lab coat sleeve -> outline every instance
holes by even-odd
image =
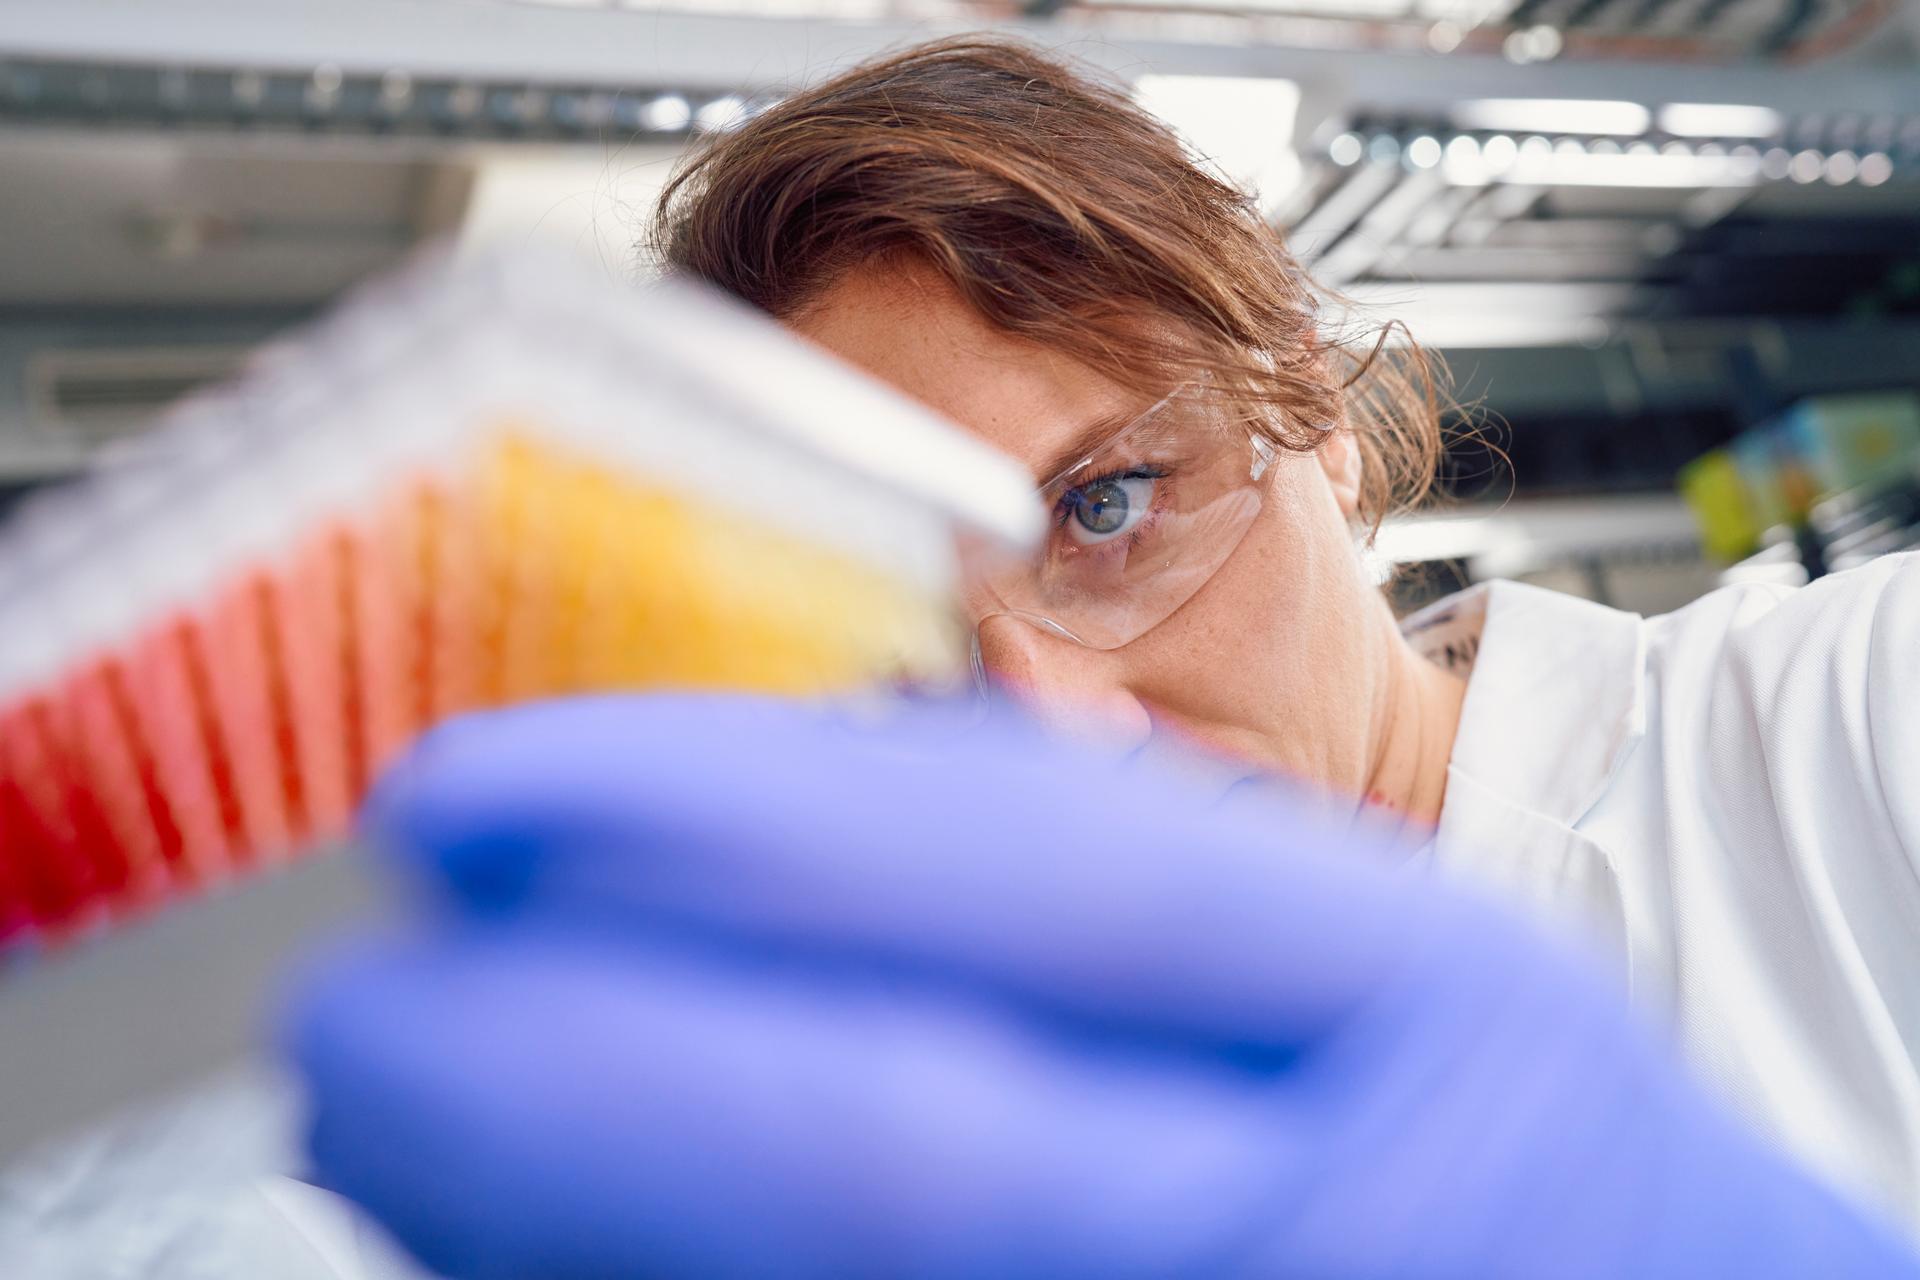
[[[1685,1008],[1683,1022],[1692,1055],[1751,1113],[1830,1174],[1920,1221],[1920,1075],[1912,1047],[1920,1044],[1920,930],[1920,556],[1889,557],[1790,592],[1757,587],[1717,593],[1672,618],[1678,625],[1661,638],[1674,662],[1666,664],[1665,715],[1683,722],[1668,740],[1667,816],[1674,974]]]
[[[1920,553],[1884,558],[1788,594],[1771,608],[1750,609],[1732,625],[1712,708],[1716,745],[1753,742],[1758,758],[1728,749],[1725,764],[1732,768],[1760,767],[1786,848],[1817,853],[1835,876],[1852,880],[1864,877],[1902,897],[1920,886]],[[1920,933],[1920,897],[1909,923]],[[1751,795],[1748,786],[1735,785],[1728,790]]]
[[[1893,830],[1913,865],[1920,869],[1920,553],[1897,557],[1897,563],[1889,563],[1879,579],[1880,590],[1869,627],[1866,719],[1873,746],[1875,771]]]

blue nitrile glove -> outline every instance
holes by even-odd
[[[1767,1277],[1920,1275],[1903,1241],[1762,1144],[1706,1099],[1582,964],[1487,904],[1374,858],[1290,807],[1209,811],[1178,784],[1074,751],[1013,722],[961,734],[946,710],[925,706],[870,725],[794,705],[713,696],[558,703],[477,718],[435,732],[370,807],[371,833],[439,886],[443,903],[408,941],[362,944],[320,967],[295,1005],[289,1040],[316,1107],[311,1149],[321,1178],[370,1208],[428,1263],[459,1277],[812,1276]]]

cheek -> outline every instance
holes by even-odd
[[[1328,485],[1311,458],[1285,459],[1276,469],[1273,489],[1245,539],[1193,603],[1193,630],[1184,643],[1203,646],[1217,659],[1236,656],[1262,671],[1298,669],[1306,657],[1340,651],[1339,636],[1355,624],[1355,587],[1361,584],[1361,571],[1351,534]]]
[[[1366,638],[1376,601],[1363,576],[1348,528],[1318,467],[1305,458],[1282,466],[1260,517],[1232,557],[1188,606],[1130,650],[1136,690],[1165,717],[1230,750],[1318,777],[1327,759],[1343,759],[1359,746],[1367,731]]]

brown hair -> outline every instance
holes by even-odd
[[[1311,451],[1338,425],[1354,430],[1363,458],[1362,515],[1372,523],[1429,492],[1441,450],[1438,374],[1418,347],[1386,348],[1387,329],[1353,345],[1325,331],[1321,296],[1247,195],[1193,163],[1177,136],[1118,89],[1016,42],[972,36],[924,44],[866,64],[790,97],[696,150],[666,186],[655,218],[653,247],[668,268],[707,281],[780,319],[796,316],[849,269],[894,255],[913,255],[944,275],[985,319],[1004,331],[1076,357],[1118,381],[1152,391],[1208,375],[1283,447]]]

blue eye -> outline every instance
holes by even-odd
[[[1070,490],[1064,496],[1064,525],[1069,536],[1079,545],[1095,545],[1123,535],[1132,530],[1151,508],[1157,475],[1134,473],[1095,480]]]

